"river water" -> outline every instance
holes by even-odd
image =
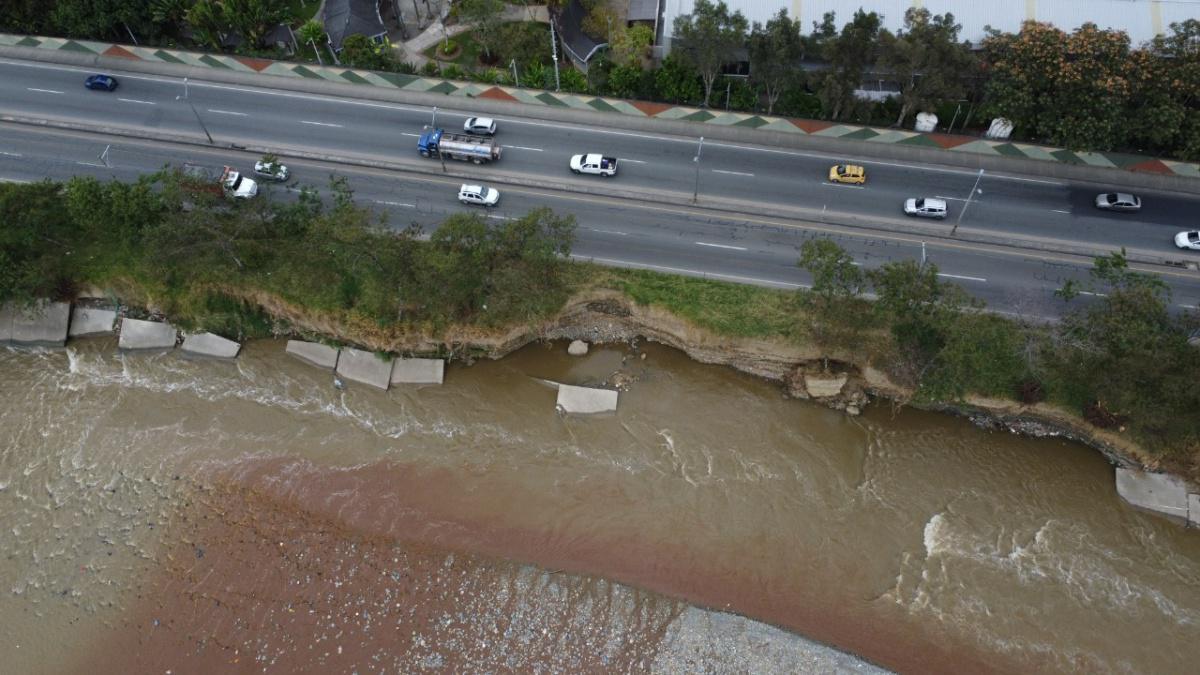
[[[0,623],[8,672],[513,672],[773,672],[872,670],[872,665],[808,644],[798,634],[905,672],[1193,672],[1200,659],[1200,534],[1124,505],[1114,493],[1112,470],[1099,454],[1075,443],[981,430],[960,419],[875,404],[857,419],[781,395],[778,386],[653,345],[598,348],[582,359],[565,356],[565,345],[532,345],[501,361],[448,366],[445,386],[375,391],[363,386],[334,387],[329,373],[284,356],[282,342],[253,342],[236,362],[195,361],[171,354],[121,356],[108,338],[53,351],[0,351]],[[556,414],[549,380],[598,385],[619,369],[632,379],[616,415],[577,419]]]

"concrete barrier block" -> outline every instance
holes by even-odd
[[[384,390],[388,389],[392,371],[392,362],[380,359],[375,353],[356,349],[346,348],[341,350],[336,369],[337,374],[347,379],[370,385]]]
[[[167,323],[156,322],[124,318],[121,323],[121,331],[118,344],[120,349],[129,350],[152,349],[174,349],[177,337],[177,332],[175,328]]]
[[[1188,519],[1189,525],[1196,527],[1200,527],[1200,493],[1190,493],[1188,496]]]
[[[579,414],[589,414],[616,411],[619,395],[617,391],[558,384],[557,408],[565,412]]]
[[[18,344],[63,346],[66,341],[70,316],[70,303],[40,301],[34,307],[27,309],[16,308],[12,315],[11,341]]]
[[[1118,467],[1116,471],[1116,485],[1118,494],[1130,504],[1182,519],[1186,521],[1188,517],[1188,491],[1186,483],[1181,479],[1167,474],[1151,473]]]
[[[75,306],[72,311],[68,337],[76,337],[89,335],[113,333],[117,315],[115,310],[82,307]]]
[[[831,377],[805,374],[804,379],[805,387],[808,394],[814,398],[825,398],[837,396],[841,393],[848,379],[848,375],[842,374]]]
[[[394,360],[390,381],[392,385],[403,384],[443,384],[445,360],[439,359],[408,358]]]
[[[322,344],[296,340],[288,340],[285,352],[315,366],[333,369],[337,366],[339,355],[339,349]]]
[[[237,356],[241,347],[239,343],[211,333],[207,332],[185,336],[181,349],[188,354],[215,358],[231,359]]]

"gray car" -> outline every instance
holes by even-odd
[[[1141,203],[1140,198],[1134,195],[1126,193],[1105,193],[1097,195],[1095,202],[1095,206],[1099,209],[1122,212],[1135,212],[1141,209]]]

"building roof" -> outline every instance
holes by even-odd
[[[627,16],[627,21],[646,21],[653,22],[657,18],[660,0],[629,0]]]
[[[862,0],[852,3],[841,0],[724,0],[731,11],[740,10],[749,22],[765,23],[782,9],[787,9],[791,17],[798,18],[805,33],[811,32],[814,21],[819,23],[827,12],[836,12],[835,24],[840,29],[859,7],[882,15],[884,27],[894,32],[902,28],[906,9],[915,6],[923,7],[936,15],[950,12],[962,27],[959,38],[978,44],[984,39],[987,26],[1006,32],[1018,32],[1023,21],[1032,20],[1049,23],[1069,33],[1088,21],[1102,28],[1124,30],[1135,47],[1169,31],[1169,24],[1200,17],[1200,0],[1026,0],[1022,3],[1010,0]],[[692,13],[695,0],[664,0],[663,41],[669,42],[675,17]]]
[[[387,28],[380,16],[376,0],[326,0],[322,18],[329,41],[334,50],[340,50],[344,39],[350,35],[360,34],[370,38],[376,38],[387,34]]]

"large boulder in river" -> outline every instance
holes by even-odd
[[[581,340],[575,340],[570,343],[567,351],[569,355],[576,356],[582,356],[588,354],[588,344]]]

